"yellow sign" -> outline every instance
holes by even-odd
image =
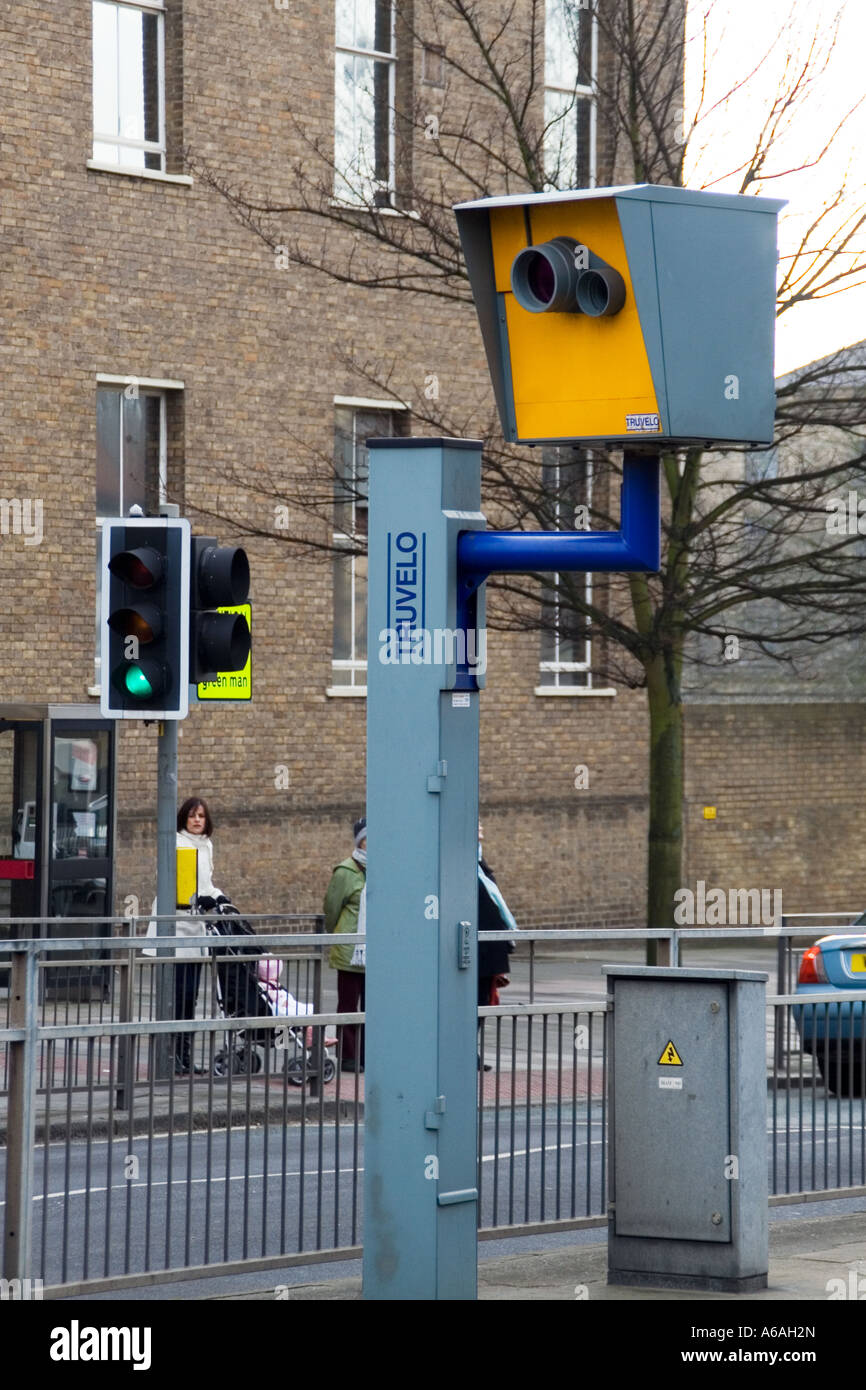
[[[705,806],[703,809],[703,816],[705,820],[716,819],[716,807],[710,806]]]
[[[251,700],[251,651],[246,664],[242,671],[217,674],[216,680],[199,683],[197,687],[198,700]],[[251,604],[221,607],[217,611],[221,613],[244,615],[251,630]]]
[[[680,1066],[684,1065],[673,1042],[669,1041],[665,1047],[658,1061],[658,1065]]]
[[[176,900],[178,908],[188,908],[192,896],[197,894],[198,888],[197,866],[198,862],[198,851],[192,847],[178,847],[176,853],[177,860],[176,881]]]

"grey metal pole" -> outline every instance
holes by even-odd
[[[414,438],[371,441],[368,630],[367,773],[368,875],[367,879],[366,1100],[363,1294],[366,1300],[475,1300],[477,1289],[477,911],[478,757],[479,691],[457,668],[457,545],[459,533],[485,525],[480,509],[480,444],[473,441]],[[465,646],[480,650],[479,632],[461,633]],[[482,596],[475,627],[483,629]]]
[[[157,917],[176,915],[176,853],[178,720],[163,720],[159,725],[158,752],[157,819],[158,842],[157,891]],[[156,971],[156,1016],[159,1021],[174,1017],[173,968],[165,965]],[[156,1040],[156,1066],[158,1079],[166,1077],[173,1066],[171,1036],[165,1033]],[[171,921],[157,920],[157,936],[176,935],[176,925]],[[165,957],[174,954],[169,948],[158,948],[156,955]]]

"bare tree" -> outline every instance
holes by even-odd
[[[589,179],[580,134],[597,121],[597,183],[630,180],[681,185],[688,153],[719,104],[754,84],[769,55],[759,55],[723,98],[709,98],[708,6],[689,55],[703,71],[696,110],[684,112],[685,2],[675,0],[548,0],[565,42],[572,90],[545,99],[545,7],[540,0],[511,0],[505,10],[470,0],[401,0],[397,7],[404,41],[442,60],[443,84],[438,114],[407,93],[395,116],[401,173],[392,189],[377,187],[364,160],[345,161],[295,123],[303,152],[292,167],[293,197],[278,202],[236,185],[190,150],[189,166],[275,254],[339,283],[470,305],[472,300],[451,206],[461,198],[574,186]],[[792,376],[778,390],[776,451],[714,453],[690,447],[662,458],[664,507],[662,563],[659,574],[607,578],[588,593],[579,576],[512,576],[492,582],[491,620],[504,628],[575,632],[592,641],[594,672],[647,690],[649,721],[649,834],[647,920],[654,926],[671,925],[675,891],[682,884],[683,668],[686,661],[720,662],[730,645],[792,663],[808,648],[866,632],[866,577],[859,534],[829,535],[826,526],[828,496],[865,475],[863,364],[841,353]],[[503,442],[496,421],[467,408],[462,418],[415,392],[414,418],[435,433],[483,438],[485,499],[500,526],[553,529],[576,504],[572,472]],[[792,14],[773,47],[787,57],[779,90],[758,115],[753,141],[731,154],[725,191],[760,194],[791,169],[774,157],[783,133],[807,124],[805,107],[829,61],[839,20],[823,18],[803,56],[794,55]],[[780,269],[778,313],[864,283],[866,263],[858,244],[866,214],[844,188],[815,214]],[[349,485],[328,453],[308,454],[301,474],[236,480],[289,507],[285,539],[310,554],[328,555],[334,501]],[[618,457],[594,451],[593,497],[583,496],[593,527],[617,526],[609,501],[617,495]],[[399,402],[409,392],[381,362],[351,360],[352,375]],[[816,150],[804,139],[798,169],[824,160],[846,127],[843,119]],[[308,250],[310,225],[322,228],[315,255]],[[595,42],[598,56],[594,73],[586,59]],[[823,430],[823,446],[813,452],[810,438]]]

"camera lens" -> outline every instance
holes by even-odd
[[[619,312],[625,301],[625,285],[621,275],[611,267],[607,266],[602,269],[586,270],[579,277],[576,290],[576,297],[579,309],[589,317],[612,316]]]
[[[549,304],[553,298],[555,287],[555,277],[553,269],[548,260],[537,252],[529,261],[526,271],[526,275],[528,287],[537,300],[544,304]]]

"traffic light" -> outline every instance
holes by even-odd
[[[213,537],[193,537],[189,585],[189,680],[194,684],[213,680],[219,675],[243,670],[250,654],[251,642],[250,629],[245,617],[237,613],[221,613],[215,610],[245,604],[249,593],[250,574],[247,554],[242,548],[222,546]]]
[[[182,719],[188,714],[189,648],[189,620],[188,609],[190,528],[188,521],[174,518],[132,518],[104,520],[102,528],[101,714],[115,718]]]
[[[777,213],[785,204],[773,199],[702,192],[666,186],[639,186],[488,198],[458,205],[455,211],[505,438],[518,443],[597,442],[628,447],[717,442],[766,443],[772,439],[775,398],[773,374]]]

